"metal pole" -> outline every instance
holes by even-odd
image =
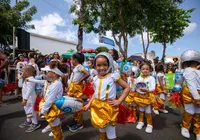
[[[15,49],[16,45],[15,40],[15,27],[13,27],[13,62],[15,58]]]

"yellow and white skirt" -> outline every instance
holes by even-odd
[[[192,96],[190,92],[188,87],[185,85],[182,90],[181,92],[183,103],[186,104],[195,103],[195,101]],[[200,94],[200,90],[198,90],[199,96]]]
[[[83,84],[78,82],[71,82],[69,88],[69,96],[79,98],[83,95]]]
[[[91,110],[91,121],[93,126],[97,128],[104,128],[109,124],[113,125],[114,126],[115,126],[117,122],[117,119],[119,111],[118,105],[117,107],[113,107],[108,104],[107,100],[105,101],[100,100],[96,99],[95,98],[92,102],[90,112]]]
[[[55,104],[53,103],[49,110],[45,115],[45,118],[48,123],[50,123],[54,121],[57,117],[60,118],[62,118],[64,116],[64,112],[63,112],[57,108]],[[41,111],[43,103],[44,103],[44,99],[42,99],[39,105],[39,111]]]
[[[136,92],[134,97],[134,101],[138,106],[145,107],[149,105],[154,104],[156,101],[155,95],[153,93],[149,93],[143,94]]]
[[[136,94],[136,92],[130,92],[128,96],[125,98],[125,102],[129,103],[127,104],[131,104],[135,103],[134,98]]]
[[[164,93],[164,91],[161,87],[161,85],[157,84],[156,87],[156,94],[163,93]]]

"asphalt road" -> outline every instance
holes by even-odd
[[[158,116],[153,115],[153,133],[149,134],[145,133],[145,127],[141,130],[137,130],[136,127],[137,123],[133,124],[128,124],[124,125],[118,124],[117,127],[117,132],[118,140],[186,140],[181,136],[180,131],[180,123],[181,119],[180,110],[175,110],[168,108],[170,114],[161,114]],[[22,129],[17,126],[21,123],[25,121],[25,116],[23,108],[20,104],[20,100],[13,99],[14,95],[10,96],[4,96],[4,100],[6,104],[5,106],[0,106],[0,140],[49,140],[54,139],[48,136],[48,133],[42,134],[41,131],[46,125],[46,123],[43,119],[38,122],[42,124],[41,128],[31,133],[25,133],[26,129]],[[63,134],[65,140],[98,140],[98,136],[99,134],[98,130],[93,127],[90,123],[89,116],[89,112],[85,112],[84,114],[85,128],[75,133],[71,133],[68,129],[66,125],[70,122],[72,115],[65,115],[65,125],[63,125]],[[191,130],[191,136],[190,140],[195,140],[195,137]]]

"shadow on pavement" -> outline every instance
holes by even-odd
[[[21,111],[19,111],[7,114],[3,115],[0,116],[0,131],[1,129],[1,128],[5,120],[14,118],[23,117],[24,117],[25,114],[23,110]]]
[[[176,112],[175,112],[173,108],[166,107],[166,109],[170,112],[168,113],[172,114],[176,116],[180,116],[180,113]]]
[[[140,136],[133,134],[129,133],[121,137],[116,138],[119,140],[143,140]]]
[[[14,104],[22,101],[23,100],[17,97],[14,98],[8,99],[3,101],[4,104]]]
[[[161,117],[160,115],[157,115],[153,116],[153,125],[154,129],[159,130],[164,129],[166,126],[166,117]]]
[[[98,135],[99,134],[98,130],[94,131],[93,129],[93,131],[83,132],[74,133],[73,135],[67,136],[66,136],[64,140],[72,140],[70,139],[75,140],[86,140],[86,138],[89,139],[93,137]]]

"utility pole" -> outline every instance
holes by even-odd
[[[15,36],[16,30],[15,32],[16,28],[14,26],[13,29],[13,62],[15,58],[15,54],[16,42],[16,34]],[[16,5],[18,2],[18,0],[16,0]]]

